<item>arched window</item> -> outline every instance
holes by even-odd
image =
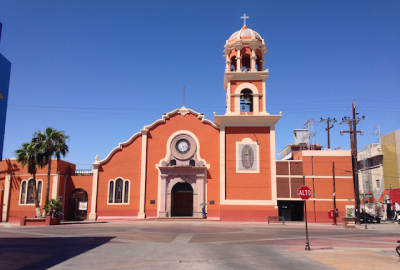
[[[240,111],[243,112],[253,112],[253,98],[252,91],[248,89],[245,89],[241,91],[240,100]]]
[[[31,180],[29,180],[28,184],[28,188],[26,204],[34,204],[34,192],[33,190],[34,182],[32,178]]]
[[[109,186],[109,203],[113,203],[114,186],[114,181],[110,181]]]
[[[25,203],[26,189],[26,181],[23,181],[21,185],[21,191],[20,204],[24,204]]]
[[[39,204],[41,203],[41,199],[42,187],[42,181],[38,181],[37,187],[38,195],[38,200]]]
[[[118,179],[117,181],[116,179],[115,192],[115,203],[122,203],[122,199],[123,185],[123,181],[122,179]]]
[[[129,202],[129,194],[130,190],[129,189],[130,181],[128,180],[124,180],[120,178],[117,178],[119,179],[109,181],[108,200],[108,204],[128,204]]]
[[[128,203],[129,191],[129,182],[127,181],[125,181],[124,194],[124,203]]]
[[[21,184],[20,195],[20,204],[34,204],[34,188],[33,190],[34,185],[34,181],[35,180],[32,179],[28,180],[22,180]],[[43,182],[41,180],[37,180],[36,183],[36,187],[38,195],[38,199],[39,205],[41,202],[42,186]]]

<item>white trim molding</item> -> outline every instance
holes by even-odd
[[[99,175],[98,171],[100,164],[100,163],[98,160],[98,155],[96,155],[95,162],[93,163],[92,164],[94,168],[93,167],[92,173],[93,171],[92,186],[92,190],[91,207],[89,215],[89,220],[91,221],[95,221],[97,217],[96,209],[97,207],[97,201],[98,185]]]
[[[125,146],[130,144],[133,140],[139,136],[143,135],[143,133],[147,133],[150,129],[161,123],[165,123],[167,119],[176,114],[182,114],[180,115],[184,116],[187,114],[192,114],[196,116],[197,116],[197,118],[203,122],[208,124],[215,128],[218,128],[213,122],[205,118],[204,114],[200,113],[197,112],[191,109],[184,107],[183,107],[179,109],[176,109],[168,113],[163,114],[161,119],[157,120],[151,124],[146,126],[139,132],[135,134],[129,139],[125,142],[121,143],[109,153],[107,157],[99,162],[102,164],[106,163],[113,155],[115,153],[119,150],[120,150]]]

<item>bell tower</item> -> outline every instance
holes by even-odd
[[[246,26],[246,21],[244,21],[244,25],[241,29],[232,34],[226,42],[224,53],[224,57],[226,61],[226,65],[224,79],[224,87],[226,91],[226,115],[269,115],[266,110],[266,104],[265,97],[266,95],[265,82],[268,77],[268,69],[264,70],[264,55],[267,50],[264,40],[257,32],[251,29]],[[244,20],[247,18],[245,14]]]
[[[226,93],[226,113],[222,115],[215,115],[214,120],[220,131],[220,206],[221,216],[235,212],[234,206],[240,206],[254,212],[255,207],[269,213],[277,213],[276,168],[275,133],[275,125],[282,116],[270,114],[266,110],[266,91],[265,82],[268,77],[269,72],[264,66],[264,55],[267,51],[264,40],[257,32],[247,27],[245,22],[243,27],[230,36],[225,45],[224,56],[226,63],[224,78],[224,86]]]

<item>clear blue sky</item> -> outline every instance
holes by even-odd
[[[320,118],[350,116],[352,100],[356,99],[357,111],[366,118],[357,128],[364,130],[364,136],[359,137],[359,149],[378,140],[373,134],[374,126],[380,125],[381,133],[386,134],[400,128],[400,1],[152,1],[29,1],[1,0],[0,5],[0,22],[4,23],[0,51],[12,64],[8,109],[3,158],[14,158],[14,152],[21,144],[30,140],[34,131],[49,126],[65,131],[71,138],[69,142],[70,152],[65,159],[84,169],[90,169],[96,154],[102,159],[121,142],[125,142],[143,127],[161,118],[162,114],[182,107],[182,88],[186,87],[186,106],[198,112],[204,112],[207,119],[213,120],[213,113],[225,114],[225,92],[223,87],[224,67],[223,51],[226,40],[244,24],[240,17],[245,13],[250,17],[246,24],[264,37],[267,49],[265,67],[271,71],[267,83],[267,111],[274,115],[282,111],[283,116],[276,126],[276,152],[293,142],[293,129],[302,128],[307,119],[315,118],[316,143],[327,146],[326,125],[318,122]],[[347,130],[349,126],[337,124],[331,131],[331,146],[350,149],[349,135],[340,136],[340,130]]]

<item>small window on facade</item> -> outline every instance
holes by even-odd
[[[129,191],[129,181],[125,181],[125,185],[124,196],[124,203],[128,203]]]
[[[33,188],[34,186],[34,182],[32,178],[30,181],[29,179],[28,185],[27,196],[27,200],[26,204],[34,204],[34,192]]]
[[[21,193],[20,204],[24,204],[25,203],[26,187],[26,181],[23,181],[21,187]]]
[[[376,181],[376,186],[378,190],[380,187],[380,181],[378,178]]]
[[[114,191],[113,193],[114,187],[114,182],[112,181],[110,181],[109,186],[109,203],[113,203],[113,199]]]
[[[123,188],[123,181],[122,179],[118,179],[117,181],[116,179],[115,192],[115,203],[122,203],[122,196],[123,192],[122,194]]]

